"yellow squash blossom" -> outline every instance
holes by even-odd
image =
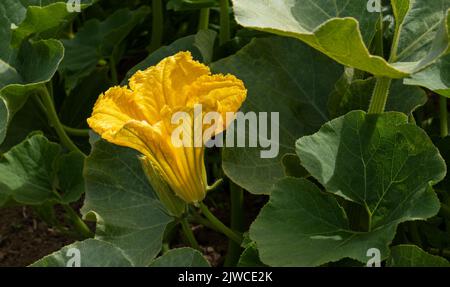
[[[204,147],[177,147],[172,143],[171,136],[177,125],[172,123],[172,116],[177,112],[181,111],[193,114],[194,106],[202,104],[202,113],[215,112],[224,115],[228,112],[237,112],[246,97],[247,92],[242,81],[231,75],[212,75],[208,67],[194,60],[189,52],[180,52],[172,56],[166,58],[156,65],[145,70],[136,72],[129,81],[129,87],[113,87],[99,97],[94,107],[92,116],[88,120],[88,125],[104,139],[115,144],[132,148],[142,153],[148,166],[147,170],[153,170],[162,178],[176,195],[188,203],[195,203],[203,200],[206,194],[207,186],[206,173],[204,163]],[[223,122],[215,134],[225,129],[228,122]],[[195,126],[193,116],[191,126]]]

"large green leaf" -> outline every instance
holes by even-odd
[[[367,115],[361,111],[356,111],[325,124],[316,135],[300,138],[296,143],[297,152],[303,165],[327,190],[359,204],[366,208],[371,216],[371,229],[376,228],[394,221],[404,221],[408,219],[426,218],[438,210],[437,199],[430,186],[444,179],[446,172],[446,165],[439,152],[423,130],[412,124],[407,124],[407,117],[402,114],[393,112],[380,115]]]
[[[0,144],[4,141],[8,126],[15,113],[23,106],[29,95],[35,92],[44,83],[50,80],[56,71],[63,57],[64,51],[62,44],[56,40],[23,41],[18,47],[12,48],[10,44],[12,37],[12,32],[11,25],[21,22],[25,16],[20,15],[21,9],[17,1],[10,0],[0,4],[0,36],[1,40],[0,45]]]
[[[422,220],[434,216],[439,210],[439,201],[431,186],[442,180],[446,172],[445,162],[424,131],[414,125],[407,123],[407,117],[403,114],[392,112],[379,115],[368,115],[361,111],[355,111],[325,124],[315,135],[302,137],[297,141],[296,148],[302,164],[314,178],[324,186],[328,193],[323,193],[313,184],[305,180],[289,178],[278,183],[272,193],[269,204],[265,207],[252,226],[250,236],[257,243],[262,261],[266,264],[280,266],[290,266],[301,265],[314,266],[348,257],[365,263],[368,249],[379,248],[383,259],[389,255],[388,247],[395,235],[396,229],[399,223],[412,220]],[[335,197],[331,193],[357,204],[367,213],[367,221],[363,229],[354,230],[355,213],[347,214],[342,208],[350,203],[341,206]]]
[[[163,233],[167,224],[172,221],[155,195],[144,174],[138,158],[138,153],[130,149],[116,146],[103,141],[96,141],[92,154],[86,160],[84,173],[86,182],[86,192],[85,203],[81,211],[88,219],[94,216],[97,222],[95,238],[101,240],[109,242],[121,249],[134,266],[148,266],[161,249]]]
[[[111,60],[115,63],[119,60],[117,55],[119,46],[136,25],[143,21],[145,17],[149,12],[149,8],[144,6],[136,10],[122,9],[116,11],[103,21],[97,19],[93,19],[86,22],[82,28],[78,31],[73,39],[63,40],[63,43],[66,50],[66,55],[60,67],[60,70],[66,78],[66,88],[69,92],[78,84],[81,79],[92,73],[100,60]]]
[[[387,266],[392,267],[450,267],[450,263],[445,259],[441,257],[432,255],[427,253],[418,247],[414,245],[399,245],[391,248],[391,254],[387,261]]]
[[[169,251],[160,257],[154,260],[150,265],[150,267],[210,267],[208,262],[199,251],[191,248],[176,248],[178,249],[173,249]]]
[[[38,205],[47,202],[67,204],[75,201],[79,199],[84,190],[83,180],[82,176],[83,156],[76,153],[65,155],[62,154],[62,149],[58,144],[49,142],[43,135],[35,134],[20,144],[14,147],[0,159],[0,206],[10,201],[16,202],[22,204]],[[58,181],[62,182],[58,186]],[[59,189],[62,193],[57,193]]]
[[[422,86],[427,88],[443,96],[450,97],[450,55],[446,55],[440,59],[437,63],[424,70],[414,74],[404,80],[405,84],[409,85],[413,85]]]
[[[366,255],[368,249],[377,247],[385,258],[389,254],[388,244],[394,237],[396,228],[394,224],[368,232],[358,232],[350,230],[347,215],[343,209],[332,195],[321,192],[315,185],[305,179],[287,178],[278,182],[272,191],[269,203],[264,207],[250,228],[250,237],[256,241],[262,262],[271,266],[318,266],[333,261],[337,261],[343,258],[350,257],[364,262],[369,259]]]
[[[232,180],[252,193],[269,193],[273,183],[284,176],[284,169],[282,165],[282,159],[285,154],[294,153],[294,144],[298,137],[313,133],[319,129],[321,125],[329,119],[327,108],[328,97],[334,89],[335,84],[344,71],[343,67],[313,49],[294,39],[278,37],[268,37],[254,40],[235,55],[217,62],[211,66],[215,72],[231,73],[243,80],[248,91],[248,96],[242,108],[242,112],[256,112],[279,113],[279,154],[274,158],[261,158],[261,151],[268,148],[239,147],[225,148],[223,152],[223,168],[225,172]],[[278,143],[274,142],[272,146],[277,147]]]
[[[242,26],[296,38],[305,42],[342,64],[366,71],[378,76],[385,76],[393,78],[402,78],[426,67],[448,52],[449,47],[447,17],[450,21],[447,11],[450,7],[450,0],[438,0],[434,1],[418,0],[414,1],[396,0],[392,2],[397,21],[394,51],[396,51],[391,63],[378,56],[370,55],[368,46],[375,30],[375,25],[380,16],[377,12],[369,12],[367,1],[355,0],[344,1],[326,0],[315,1],[305,0],[284,0],[270,1],[248,0],[233,0],[236,19]]]
[[[95,239],[88,239],[81,242],[77,242],[64,247],[60,250],[53,253],[45,257],[30,265],[30,267],[73,267],[78,256],[80,265],[80,267],[131,267],[132,265],[130,261],[120,249],[110,243]]]
[[[79,14],[71,12],[67,9],[67,1],[55,0],[53,1],[47,1],[47,3],[42,3],[42,1],[35,3],[29,3],[32,5],[25,5],[14,11],[18,14],[22,14],[22,9],[26,9],[26,13],[24,16],[23,21],[13,24],[17,26],[13,31],[12,38],[12,46],[18,46],[26,38],[33,35],[41,39],[47,39],[52,37],[59,38],[58,36],[67,28],[67,25]],[[90,0],[82,0],[80,3],[80,8],[85,8],[94,2]],[[24,1],[15,0],[18,5],[24,5],[20,2],[26,2]],[[21,15],[17,15],[21,19]]]

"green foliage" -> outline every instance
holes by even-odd
[[[73,266],[73,250],[80,252],[80,266],[208,267],[218,262],[208,262],[202,253],[213,243],[204,241],[205,229],[224,234],[235,240],[225,262],[239,258],[238,267],[283,266],[365,266],[369,258],[367,251],[372,248],[380,250],[383,267],[449,267],[450,241],[450,191],[446,165],[450,162],[450,144],[448,134],[448,105],[443,97],[450,97],[450,0],[385,0],[379,10],[362,0],[335,1],[327,0],[230,0],[230,6],[219,0],[161,0],[163,12],[148,7],[153,1],[107,1],[81,0],[80,12],[69,11],[64,0],[1,0],[0,6],[0,207],[28,205],[55,230],[70,235],[78,241],[42,258],[30,266]],[[146,175],[141,165],[138,152],[108,143],[89,130],[86,122],[99,95],[114,85],[126,86],[130,77],[139,70],[143,70],[180,51],[190,51],[195,59],[210,66],[214,73],[232,74],[243,81],[248,93],[241,112],[267,113],[269,132],[265,135],[257,130],[259,146],[208,148],[205,159],[209,185],[223,178],[223,184],[214,184],[202,205],[203,210],[213,207],[208,216],[193,205],[170,212],[152,187],[169,186]],[[231,183],[244,190],[243,196],[229,197]],[[249,137],[254,131],[247,129],[242,133],[228,129],[228,135]],[[232,218],[231,231],[214,217]],[[246,231],[240,213],[255,219]],[[90,230],[84,221],[91,221],[96,230]],[[279,130],[279,142],[274,136],[273,130]],[[194,236],[202,239],[198,249]],[[197,224],[193,232],[187,222]],[[266,158],[271,147],[275,154]],[[239,212],[243,201],[246,211]]]

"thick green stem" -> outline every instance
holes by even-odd
[[[441,137],[445,137],[448,136],[448,131],[449,133],[448,126],[448,113],[447,98],[442,96],[441,95],[439,100],[440,110],[440,125]]]
[[[47,89],[41,89],[40,97],[46,113],[49,120],[59,137],[62,144],[71,151],[75,151],[83,154],[79,148],[77,147],[66,133],[63,126],[60,121],[57,114],[53,101],[50,96]]]
[[[199,207],[202,212],[205,216],[219,231],[238,244],[241,244],[242,240],[243,240],[241,235],[231,230],[231,229],[226,226],[209,211],[208,207],[202,202],[199,202]]]
[[[208,8],[202,8],[200,11],[199,21],[198,30],[207,30],[209,26],[210,9]]]
[[[163,29],[164,22],[163,13],[163,7],[162,0],[152,0],[152,35],[151,42],[149,48],[148,48],[150,52],[152,52],[156,50],[162,45]]]
[[[182,229],[188,241],[192,248],[196,249],[200,251],[202,251],[201,250],[196,240],[192,230],[189,224],[185,218],[184,218],[180,220],[181,226],[182,224]]]
[[[388,97],[391,83],[392,79],[384,77],[378,77],[377,80],[368,111],[371,114],[379,114],[384,112]]]
[[[231,229],[238,232],[242,232],[244,226],[243,197],[244,193],[242,188],[230,181],[230,188],[231,210]],[[241,246],[235,242],[230,240],[228,245],[228,249],[224,264],[225,267],[230,267],[236,265],[240,257],[241,251]]]
[[[195,215],[188,217],[188,219],[190,222],[202,225],[205,227],[206,227],[217,232],[220,232],[220,230],[219,230],[206,219],[204,218],[200,215]]]
[[[78,215],[69,204],[64,204],[63,207],[77,231],[85,238],[92,238],[94,235],[87,225],[85,223]]]
[[[69,127],[65,125],[63,125],[63,127],[67,134],[73,135],[74,136],[85,137],[89,137],[89,129],[78,129]]]
[[[220,0],[220,45],[224,44],[230,40],[230,26],[229,5],[229,0]]]

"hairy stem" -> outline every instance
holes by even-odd
[[[379,114],[384,112],[388,97],[391,83],[392,79],[384,77],[378,77],[377,80],[368,111],[369,114]]]

